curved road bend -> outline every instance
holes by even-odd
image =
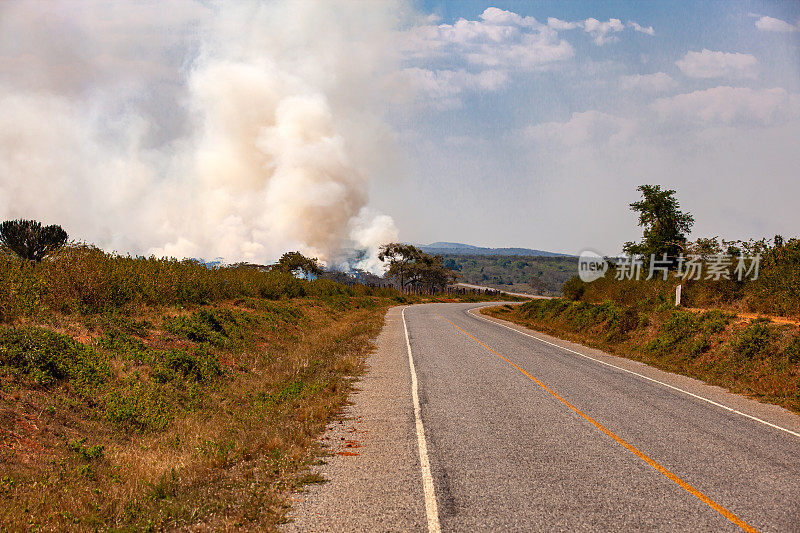
[[[800,531],[800,418],[776,406],[758,403],[697,381],[480,316],[476,304],[432,304],[390,309],[376,351],[369,360],[370,368],[343,420],[334,424],[325,437],[333,453],[320,472],[331,481],[297,496],[290,531]],[[410,345],[417,382],[419,421],[416,416],[408,351]]]

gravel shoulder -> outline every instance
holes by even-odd
[[[410,392],[411,384],[401,311],[403,307],[393,307],[387,313],[384,328],[376,340],[377,348],[368,360],[368,371],[357,384],[357,391],[351,396],[352,404],[330,424],[322,439],[330,454],[316,471],[328,481],[322,484],[308,486],[306,491],[295,496],[289,518],[294,520],[282,527],[283,531],[323,531],[327,532],[362,531],[422,531],[427,527],[415,429],[413,408]]]

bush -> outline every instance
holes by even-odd
[[[242,312],[235,312],[225,309],[204,310],[185,316],[181,316],[166,320],[164,324],[164,329],[174,334],[198,343],[207,343],[219,347],[227,347],[233,342],[245,338],[248,328],[254,324],[255,320],[250,314]]]
[[[153,357],[155,365],[153,372],[153,379],[158,382],[168,382],[180,378],[196,382],[209,382],[223,373],[222,368],[216,356],[206,348],[202,347],[192,351],[180,350],[159,351]]]
[[[578,276],[574,276],[564,283],[562,290],[563,297],[569,300],[576,301],[580,300],[585,291],[585,284]]]
[[[685,353],[692,352],[690,345],[698,332],[698,318],[693,312],[675,310],[669,317],[660,328],[656,337],[647,343],[645,347],[648,350],[660,353],[679,352]]]
[[[145,382],[137,381],[124,388],[118,389],[107,394],[105,400],[105,416],[107,420],[120,427],[142,431],[155,431],[165,428],[172,418],[172,412],[161,391],[156,384],[149,384]]]
[[[86,446],[86,438],[82,436],[82,438],[71,441],[68,446],[69,448],[86,461],[90,461],[102,457],[104,450],[104,445],[98,445]]]
[[[99,353],[87,346],[77,342],[70,337],[46,329],[35,327],[22,327],[16,328],[0,327],[0,363],[20,370],[36,382],[43,384],[51,384],[65,380],[77,389],[79,393],[85,394],[109,379],[111,375],[108,363]]]
[[[800,364],[800,335],[795,335],[789,345],[785,348],[784,353],[787,359],[790,364]]]
[[[752,322],[732,343],[734,358],[740,360],[751,360],[765,355],[768,351],[775,339],[776,335],[768,320],[764,319],[759,319]]]

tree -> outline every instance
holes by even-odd
[[[695,220],[691,214],[680,211],[680,206],[676,198],[674,190],[662,190],[660,185],[641,185],[636,189],[642,193],[642,200],[630,204],[631,209],[639,213],[639,226],[643,227],[643,238],[640,243],[632,242],[625,243],[623,250],[627,253],[633,255],[642,255],[647,262],[653,254],[657,259],[661,259],[663,254],[674,262],[677,256],[684,251],[688,235]]]
[[[389,266],[386,275],[399,281],[400,289],[403,290],[406,286],[406,281],[408,266],[424,254],[424,253],[413,245],[400,243],[389,243],[382,246],[379,251],[378,259],[384,262],[389,261]]]
[[[414,262],[408,265],[409,273],[407,284],[412,285],[419,285],[425,288],[430,292],[434,292],[438,289],[442,289],[452,282],[456,280],[458,275],[453,271],[445,267],[442,263],[442,259],[438,256],[433,256],[423,253]]]
[[[320,276],[324,270],[320,267],[316,258],[307,258],[297,251],[284,253],[276,264],[271,269],[275,271],[290,273],[296,276],[302,274],[306,279],[312,276]]]
[[[540,275],[532,277],[529,282],[529,285],[535,294],[540,295],[544,295],[548,288],[546,283],[541,277],[541,272]]]
[[[418,285],[426,288],[432,292],[445,286],[456,279],[457,274],[443,265],[440,257],[426,254],[412,245],[400,243],[390,243],[381,247],[378,257],[381,261],[388,261],[387,277],[393,278],[399,282],[401,290],[413,285]]]
[[[20,220],[6,221],[0,224],[0,245],[23,259],[39,262],[48,255],[58,250],[66,244],[68,236],[65,230],[57,225],[43,226],[40,222],[33,220]]]

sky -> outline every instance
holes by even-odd
[[[641,235],[627,204],[637,199],[637,186],[648,182],[676,190],[681,206],[695,215],[694,236],[718,236],[730,239],[797,235],[800,217],[796,204],[800,183],[800,2],[452,2],[438,1],[421,4],[423,12],[433,15],[429,28],[417,29],[405,67],[414,69],[424,88],[425,107],[395,120],[408,165],[408,178],[401,186],[375,192],[375,203],[391,214],[407,239],[418,242],[445,240],[492,246],[521,246],[574,253],[589,247],[607,253],[619,252],[622,243]],[[391,211],[391,204],[405,203],[409,208]]]
[[[612,2],[332,1],[204,2],[172,0],[166,2],[28,1],[0,2],[0,218],[32,218],[63,225],[72,236],[118,252],[268,262],[294,248],[329,262],[378,270],[376,246],[389,240],[423,243],[451,241],[494,247],[526,247],[577,254],[585,248],[612,255],[641,234],[628,204],[638,199],[637,185],[648,183],[675,190],[682,207],[696,217],[692,238],[717,236],[728,239],[797,236],[800,156],[800,2]]]

